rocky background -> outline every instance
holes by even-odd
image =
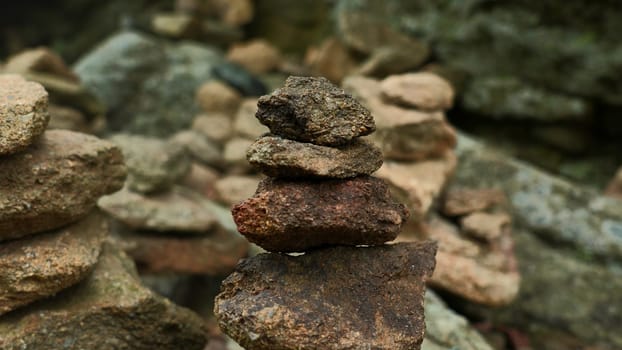
[[[412,215],[397,241],[435,240],[439,246],[425,301],[426,336],[421,349],[612,349],[621,348],[622,236],[622,85],[622,46],[617,37],[622,28],[622,7],[615,1],[511,1],[235,0],[120,1],[60,0],[13,3],[0,13],[0,73],[18,75],[40,86],[22,88],[33,100],[47,91],[50,105],[32,107],[49,114],[49,124],[35,124],[31,137],[3,127],[3,120],[16,117],[8,91],[24,81],[3,82],[0,91],[0,129],[3,138],[18,134],[18,148],[10,150],[0,138],[0,229],[0,266],[12,272],[23,257],[14,252],[29,246],[45,254],[48,243],[65,236],[68,252],[85,245],[98,247],[86,254],[79,274],[59,268],[51,273],[33,268],[35,284],[17,303],[12,281],[0,276],[0,349],[11,349],[39,308],[67,310],[67,322],[84,317],[82,304],[129,306],[156,318],[166,313],[193,320],[180,338],[210,338],[206,349],[240,349],[218,329],[211,309],[222,280],[233,271],[239,260],[262,251],[239,235],[230,215],[230,207],[253,195],[263,175],[247,161],[246,149],[269,129],[255,118],[259,97],[281,86],[289,75],[321,75],[341,86],[371,111],[378,130],[367,139],[382,151],[385,161],[374,175],[387,181],[394,196],[407,205]],[[91,193],[77,188],[69,197],[61,181],[53,192],[37,184],[14,186],[20,167],[32,167],[32,162],[50,162],[48,155],[21,161],[12,153],[33,151],[31,145],[64,138],[62,130],[94,134],[117,146],[123,155],[128,174],[122,190],[100,198],[97,206],[106,214],[113,238],[103,243],[100,213],[86,215],[103,192],[91,195],[88,208],[61,203]],[[120,305],[92,293],[107,283],[114,280],[128,304]],[[140,285],[120,248],[135,262],[142,284],[203,317],[204,325],[184,309],[178,309]],[[278,161],[304,170],[319,165],[306,163],[308,149],[283,148],[300,156]],[[49,207],[65,208],[65,221],[54,227],[34,227],[51,219],[42,216]],[[46,193],[44,209],[23,207],[19,194]],[[48,286],[46,273],[71,276],[63,285]],[[88,225],[83,243],[70,239],[77,225]],[[72,158],[77,146],[57,154],[58,163]],[[81,179],[85,188],[101,186],[98,176]],[[139,300],[148,300],[161,309],[143,311]],[[325,167],[344,162],[328,154]],[[50,311],[48,322],[57,322],[61,314]],[[355,163],[365,156],[355,154],[348,160]],[[55,298],[28,304],[61,291]],[[81,140],[72,133],[65,144]],[[170,346],[171,336],[156,340]],[[140,336],[159,330],[144,328]]]

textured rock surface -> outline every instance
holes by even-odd
[[[309,142],[320,145],[333,146],[345,144],[354,138],[372,133],[375,129],[374,121],[369,111],[344,91],[332,84],[325,78],[297,77],[289,77],[286,81],[284,87],[275,91],[270,95],[261,97],[258,102],[258,109],[256,117],[275,134],[282,137],[304,142]]]
[[[377,80],[356,76],[345,78],[343,84],[344,88],[360,100],[371,112],[375,119],[377,131],[370,136],[382,150],[386,158],[398,160],[418,160],[441,156],[456,145],[455,131],[446,121],[443,114],[439,112],[426,112],[398,107],[384,102],[381,97],[381,85]]]
[[[440,77],[434,74],[425,72],[413,73],[389,76],[381,82],[381,94],[386,101],[395,104],[427,111],[431,111],[446,110],[452,108],[454,95],[453,89],[449,83]]]
[[[49,115],[47,110],[48,104],[48,94],[40,84],[32,82],[28,82],[20,76],[12,74],[0,74],[0,155],[12,154],[21,151],[34,142],[44,131],[49,121]]]
[[[249,245],[247,241],[238,234],[218,228],[201,237],[174,237],[152,234],[144,232],[136,233],[126,230],[121,235],[125,246],[124,249],[135,262],[142,273],[173,273],[211,275],[223,276],[232,272],[239,260],[247,256]]]
[[[272,177],[285,177],[290,178],[299,177],[348,178],[363,175],[369,175],[382,166],[382,154],[379,148],[367,141],[357,139],[346,145],[338,147],[329,147],[299,142],[272,136],[266,136],[255,141],[247,151],[247,158],[250,163],[265,174]]]
[[[425,296],[425,315],[426,331],[421,350],[447,350],[451,349],[470,350],[494,350],[475,329],[470,326],[468,320],[447,307],[443,301],[431,290],[427,290]]]
[[[206,204],[207,200],[202,196],[180,186],[175,186],[166,192],[147,196],[129,191],[126,187],[122,190],[108,196],[102,197],[98,202],[99,207],[116,219],[134,229],[140,229],[156,231],[180,231],[188,233],[205,234],[216,223],[216,219]]]
[[[297,349],[375,349],[408,350],[419,349],[424,334],[423,304],[425,281],[434,268],[435,245],[431,243],[414,243],[365,248],[335,247],[309,252],[301,256],[292,256],[277,254],[264,254],[245,260],[223,283],[222,289],[216,300],[215,312],[222,329],[248,350]]]
[[[166,299],[156,295],[141,284],[131,261],[114,247],[106,245],[96,267],[86,280],[50,299],[35,303],[4,316],[0,320],[0,348],[8,350],[29,349],[41,349],[60,350],[69,348],[82,349],[115,349],[126,350],[175,349],[202,350],[206,342],[206,331],[203,321],[188,310],[176,306]]]
[[[29,234],[54,229],[75,221],[84,216],[94,208],[99,197],[116,191],[122,187],[126,174],[126,170],[121,152],[115,145],[92,136],[64,130],[51,130],[44,133],[40,139],[23,153],[3,158],[0,176],[0,240],[19,237]]]
[[[163,191],[171,187],[175,182],[184,177],[189,170],[191,162],[190,158],[182,146],[172,142],[168,142],[155,138],[136,135],[121,134],[110,137],[110,141],[114,143],[120,147],[123,153],[128,170],[127,184],[131,190],[142,193],[147,193]]]
[[[57,230],[0,244],[0,269],[2,273],[0,277],[0,315],[32,302],[55,294],[84,279],[97,263],[103,241],[108,236],[108,228],[102,214],[94,213],[76,223]]]
[[[268,178],[261,182],[254,196],[235,206],[232,212],[239,231],[254,243],[269,251],[304,251],[310,248],[333,244],[358,245],[378,245],[395,238],[408,217],[407,208],[393,200],[384,181],[373,177],[358,177],[354,179],[318,181],[289,181]]]

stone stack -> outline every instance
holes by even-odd
[[[289,77],[283,88],[259,99],[256,117],[272,131],[252,144],[247,153],[248,161],[269,176],[260,183],[254,196],[235,206],[232,211],[238,230],[252,242],[271,252],[247,259],[224,281],[215,306],[215,312],[222,330],[247,349],[418,349],[424,337],[423,298],[426,280],[434,268],[435,245],[431,243],[407,243],[384,245],[396,237],[409,216],[407,208],[393,200],[384,181],[371,176],[382,164],[382,151],[360,136],[370,135],[376,128],[371,113],[348,94],[324,78]],[[281,254],[290,252],[305,253],[300,255]]]
[[[47,91],[40,84],[26,81],[19,75],[0,75],[0,271],[0,349],[128,348],[137,349],[171,349],[175,346],[200,350],[206,341],[202,323],[192,314],[153,294],[139,284],[132,265],[114,245],[107,243],[108,229],[105,217],[95,209],[98,197],[120,189],[127,173],[120,150],[111,143],[87,135],[65,130],[45,130],[49,120]],[[134,322],[141,319],[139,328]]]

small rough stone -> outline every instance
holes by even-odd
[[[177,133],[171,137],[170,141],[174,144],[182,146],[192,157],[194,159],[206,165],[218,167],[222,165],[223,159],[223,155],[219,145],[215,142],[214,142],[205,135],[195,130],[185,130]]]
[[[60,227],[82,218],[94,208],[99,197],[116,191],[122,187],[126,176],[126,170],[121,151],[110,142],[104,141],[92,136],[65,130],[51,130],[44,133],[38,141],[22,153],[3,158],[0,174],[0,240],[15,238]]]
[[[75,223],[57,230],[4,243],[0,245],[0,307],[0,315],[40,299],[51,296],[83,280],[97,263],[103,242],[109,233],[104,216],[96,212]]]
[[[500,189],[480,189],[458,188],[452,186],[444,195],[441,211],[444,215],[452,217],[466,215],[477,211],[481,211],[506,202],[505,194]]]
[[[315,177],[320,178],[349,178],[364,175],[369,175],[376,171],[382,164],[382,152],[370,142],[358,139],[346,145],[338,147],[329,147],[299,142],[272,136],[267,136],[259,139],[252,144],[247,152],[247,158],[250,163],[265,174],[272,177],[295,178]]]
[[[74,287],[66,290],[53,297],[14,311],[0,318],[0,348],[4,350],[38,349],[55,350],[75,349],[164,350],[186,349],[191,350],[203,350],[207,341],[206,327],[203,320],[190,311],[178,306],[152,292],[142,285],[131,261],[115,247],[106,244],[95,268],[88,278]]]
[[[46,47],[40,47],[23,51],[9,58],[4,68],[5,72],[10,73],[23,74],[31,72],[47,73],[58,76],[73,82],[77,82],[80,80],[74,72],[68,67],[60,56]]]
[[[229,207],[235,204],[237,204],[250,197],[254,194],[258,184],[262,180],[256,176],[229,175],[217,180],[214,184],[217,200]]]
[[[167,142],[156,138],[138,135],[118,134],[109,139],[122,149],[128,169],[128,177],[127,182],[130,189],[140,193],[153,193],[167,190],[174,183],[185,176],[189,169],[191,163],[190,158],[182,146],[171,142]]]
[[[426,72],[388,76],[380,84],[382,97],[388,102],[403,106],[415,108],[426,111],[433,111],[446,110],[452,108],[454,95],[453,89],[449,83],[435,74]]]
[[[260,97],[258,103],[258,110],[256,116],[262,124],[268,126],[273,133],[284,138],[327,146],[337,146],[345,144],[357,137],[371,134],[375,129],[374,120],[370,112],[351,96],[324,78],[290,76],[286,81],[284,87],[275,91],[270,95]]]
[[[195,99],[199,106],[206,112],[221,112],[226,114],[230,114],[236,111],[242,100],[242,98],[239,92],[223,82],[216,80],[212,80],[203,84],[197,89]]]
[[[192,126],[192,130],[196,131],[207,137],[209,139],[219,143],[223,143],[232,137],[233,133],[233,118],[225,114],[216,112],[208,115],[204,114],[198,115],[193,121]]]
[[[237,112],[234,123],[234,129],[237,134],[254,139],[259,137],[269,132],[268,128],[260,123],[255,116],[258,108],[257,106],[258,98],[248,98],[242,102]]]
[[[127,253],[136,263],[141,273],[171,273],[194,274],[217,276],[223,276],[232,272],[239,260],[247,256],[249,245],[247,241],[238,234],[219,228],[204,236],[198,237],[173,237],[140,232],[134,233],[126,230],[121,235]]]
[[[98,201],[99,207],[113,217],[131,228],[163,232],[174,231],[180,231],[186,233],[205,234],[216,224],[216,218],[206,203],[208,200],[202,196],[180,186],[173,186],[169,191],[147,196],[129,191],[127,187],[111,195],[103,197]]]
[[[495,213],[475,212],[461,218],[460,223],[462,230],[466,233],[476,238],[483,239],[489,241],[495,240],[504,234],[505,231],[510,229],[511,222],[511,218],[507,213],[499,212]]]
[[[309,181],[291,181],[269,178],[262,181],[253,197],[233,207],[232,212],[239,231],[252,242],[267,250],[280,252],[303,251],[316,247],[339,244],[348,245],[379,245],[395,238],[408,217],[408,209],[393,200],[386,185],[383,180],[367,176],[344,180]]]
[[[223,283],[221,293],[216,297],[215,313],[222,330],[248,350],[298,349],[303,350],[319,349],[334,350],[357,349],[400,350],[418,350],[424,337],[423,301],[425,290],[425,282],[434,269],[435,243],[422,243],[400,244],[364,248],[344,247],[334,247],[312,251],[300,256],[292,256],[280,254],[263,254],[244,260]]]
[[[261,39],[256,39],[245,43],[234,44],[229,50],[227,54],[227,59],[242,66],[250,72],[254,74],[261,74],[276,70],[282,64],[282,58],[279,50],[265,40]]]
[[[48,104],[48,95],[44,88],[39,84],[34,82],[28,82],[19,75],[11,74],[0,74],[0,156],[3,155],[13,154],[23,150],[35,141],[45,130],[48,124],[50,118],[47,110]]]

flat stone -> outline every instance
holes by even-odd
[[[214,112],[216,113],[204,114],[196,116],[192,124],[192,130],[196,131],[207,137],[209,139],[219,143],[224,143],[233,136],[233,118],[230,116],[223,113]]]
[[[21,74],[33,72],[47,73],[58,76],[73,82],[78,82],[79,80],[76,74],[68,67],[60,56],[46,47],[38,47],[31,49],[25,50],[9,58],[4,68],[4,72],[11,73]]]
[[[184,177],[189,170],[190,164],[190,158],[183,147],[173,142],[167,142],[157,138],[138,135],[119,134],[110,138],[111,141],[120,147],[123,153],[128,170],[127,184],[131,190],[142,193],[150,193],[164,191],[171,187],[175,182]]]
[[[448,153],[444,158],[408,163],[403,163],[391,161],[386,161],[375,175],[387,181],[391,188],[393,194],[402,202],[407,203],[409,209],[415,219],[423,219],[440,196],[448,181],[453,173],[457,163],[456,158],[452,153]]]
[[[182,146],[193,159],[205,165],[210,166],[218,167],[222,166],[223,160],[223,156],[220,145],[213,141],[207,136],[196,130],[185,130],[177,133],[170,138],[170,141],[174,144]]]
[[[229,114],[235,112],[242,101],[242,97],[239,92],[230,86],[218,80],[210,81],[203,84],[197,89],[195,99],[201,109],[207,112],[220,112]]]
[[[453,104],[454,94],[453,89],[449,83],[442,78],[435,74],[426,72],[388,76],[381,83],[381,92],[382,96],[387,102],[399,105],[418,109],[426,111],[433,111],[446,110],[451,108]]]
[[[346,145],[338,147],[321,146],[308,143],[304,143],[272,136],[265,136],[255,141],[247,151],[247,158],[250,163],[265,174],[272,177],[295,178],[315,177],[320,178],[349,178],[364,175],[369,175],[376,171],[382,164],[382,152],[370,142],[357,139]]]
[[[250,241],[269,251],[305,251],[312,248],[328,245],[378,245],[394,239],[408,217],[408,210],[402,205],[393,200],[384,181],[373,177],[364,176],[351,179],[316,181],[290,181],[269,178],[262,180],[254,196],[233,207],[232,214],[240,232]]]
[[[108,234],[108,229],[104,216],[96,211],[82,220],[57,230],[4,243],[0,245],[0,269],[2,273],[0,280],[0,315],[28,304],[34,301],[48,297],[77,283],[87,277],[97,262],[101,250],[101,246]]]
[[[268,128],[260,123],[255,116],[258,106],[257,108],[258,98],[246,98],[241,104],[235,117],[234,126],[235,132],[241,136],[247,137],[253,139],[255,139],[269,132]]]
[[[40,84],[27,81],[18,75],[10,74],[2,74],[0,77],[0,155],[4,155],[13,154],[21,151],[34,142],[44,131],[49,121],[49,115],[47,110],[48,104],[48,94]]]
[[[345,144],[357,137],[371,134],[375,129],[374,119],[369,111],[350,95],[331,83],[326,78],[300,77],[291,76],[286,81],[284,87],[275,91],[270,95],[260,97],[256,117],[263,124],[269,127],[272,133],[282,137],[294,140],[328,146],[336,146]]]
[[[194,274],[217,276],[225,276],[231,273],[239,260],[247,256],[249,248],[248,242],[239,234],[218,228],[204,236],[198,237],[175,237],[124,230],[120,235],[125,245],[124,249],[137,265],[141,273],[171,273]]]
[[[423,300],[425,291],[425,282],[434,269],[435,243],[418,243],[387,245],[366,248],[334,247],[308,252],[300,257],[280,254],[263,254],[244,260],[223,283],[220,294],[216,298],[215,313],[222,330],[248,350],[295,349],[368,349],[415,350],[419,349],[424,336]]]
[[[256,39],[243,43],[239,43],[232,45],[227,54],[227,59],[243,67],[253,74],[261,74],[276,70],[282,63],[282,58],[280,53],[277,48],[276,48],[264,39]]]
[[[404,161],[424,159],[441,156],[456,146],[456,133],[446,121],[442,112],[427,112],[404,108],[386,103],[381,98],[380,82],[376,80],[357,76],[345,78],[343,83],[344,89],[353,93],[373,114],[376,122],[377,130],[371,137],[382,150],[385,158]]]
[[[41,301],[15,311],[0,318],[0,348],[8,350],[31,349],[41,349],[60,350],[71,348],[78,349],[133,349],[138,350],[161,349],[177,349],[202,350],[207,342],[204,321],[190,311],[176,305],[152,292],[142,285],[131,261],[115,247],[106,244],[97,265],[88,278],[74,287],[66,290],[49,299]]]
[[[122,190],[108,196],[102,197],[98,202],[99,207],[113,217],[131,228],[163,232],[172,231],[180,231],[186,233],[205,234],[216,224],[216,219],[204,202],[208,201],[202,196],[180,186],[174,186],[169,191],[148,196],[132,192],[126,187]]]
[[[0,174],[0,240],[15,238],[60,227],[76,221],[83,217],[94,208],[99,197],[116,191],[122,187],[126,176],[126,171],[121,151],[110,142],[104,141],[92,136],[65,130],[51,130],[44,133],[38,141],[22,153],[2,158],[2,170]]]
[[[442,204],[440,208],[442,213],[447,216],[460,216],[487,209],[505,202],[506,200],[505,194],[501,190],[494,188],[487,189],[483,188],[461,188],[453,186],[445,192]]]
[[[214,181],[215,194],[218,201],[228,206],[229,207],[235,204],[237,204],[252,196],[255,192],[258,185],[261,180],[259,176],[228,175]]]

